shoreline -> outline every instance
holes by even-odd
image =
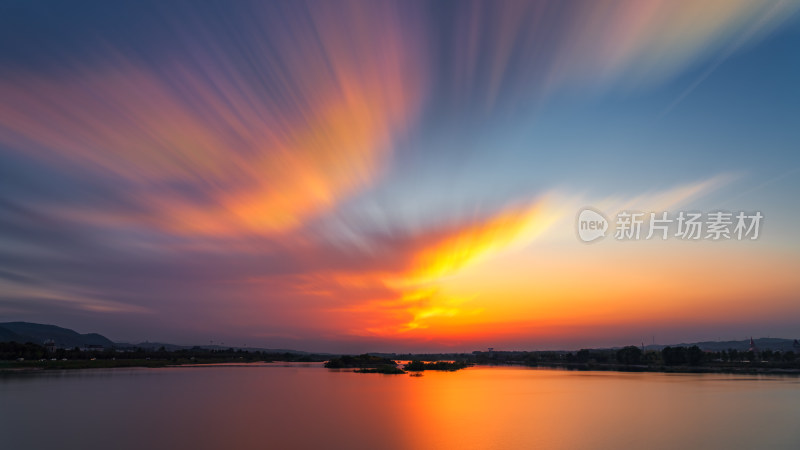
[[[731,366],[725,367],[703,366],[664,366],[632,365],[589,363],[540,363],[535,365],[517,364],[503,364],[493,365],[489,364],[486,366],[521,366],[525,367],[559,369],[570,371],[591,371],[624,372],[671,373],[682,374],[723,374],[746,375],[779,375],[800,376],[800,369],[786,368],[752,367],[739,367]]]
[[[228,365],[266,364],[276,362],[267,360],[255,361],[227,360],[221,361],[193,361],[179,362],[168,360],[98,360],[94,361],[76,360],[37,362],[29,364],[15,361],[0,361],[0,374],[19,373],[33,373],[66,370],[87,370],[129,368],[159,368],[182,367],[196,367]]]
[[[752,367],[672,366],[621,365],[617,364],[583,363],[541,363],[534,365],[508,363],[510,364],[475,364],[475,366],[490,367],[519,367],[549,369],[556,369],[568,371],[588,371],[628,373],[633,372],[688,374],[714,374],[800,376],[800,369],[784,368]],[[37,362],[33,364],[21,364],[15,361],[6,361],[0,362],[0,375],[8,374],[36,373],[63,370],[85,370],[131,368],[164,368],[222,366],[240,366],[244,367],[254,364],[265,364],[283,361],[243,361],[239,360],[219,361],[194,361],[178,362],[166,360],[122,360],[76,361],[57,361]]]

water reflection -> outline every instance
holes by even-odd
[[[59,448],[177,448],[288,449],[299,448],[473,449],[708,448],[800,448],[800,435],[795,424],[800,413],[800,382],[795,378],[701,374],[574,372],[505,367],[476,367],[453,373],[426,372],[424,376],[363,374],[325,369],[315,363],[145,369],[86,370],[0,376],[0,434],[11,449]]]

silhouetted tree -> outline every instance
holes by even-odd
[[[641,360],[642,353],[641,349],[635,346],[627,346],[617,351],[616,358],[619,363],[628,365],[635,364],[639,364]]]
[[[685,347],[672,347],[666,346],[662,351],[662,359],[665,365],[681,365],[686,363],[687,359],[687,352]]]
[[[704,354],[702,350],[697,346],[695,345],[687,349],[687,358],[689,365],[695,366],[699,365],[703,362],[704,358]]]

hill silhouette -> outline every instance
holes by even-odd
[[[7,342],[14,341],[22,343],[30,342],[42,345],[46,341],[51,340],[55,342],[56,346],[66,348],[77,347],[81,347],[89,345],[100,345],[104,347],[112,347],[115,343],[100,334],[94,333],[81,334],[73,330],[56,326],[26,322],[6,322],[0,324],[0,341]]]

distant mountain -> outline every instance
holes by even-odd
[[[696,345],[702,350],[715,351],[720,351],[733,349],[739,351],[749,351],[749,339],[737,341],[707,341],[692,343],[670,344],[673,347],[688,347]],[[756,338],[754,341],[759,350],[767,350],[787,352],[788,351],[797,351],[793,347],[793,339],[771,338]],[[668,345],[648,345],[644,347],[649,350],[660,350]]]
[[[81,347],[89,345],[100,345],[104,347],[110,347],[115,346],[113,342],[100,334],[94,333],[81,334],[69,329],[56,326],[25,322],[6,322],[0,324],[0,341],[6,342],[10,341],[14,341],[22,343],[29,342],[35,343],[40,345],[49,340],[53,340],[58,347],[63,347],[67,348],[76,347]]]
[[[0,327],[0,342],[10,342],[12,341],[24,343],[25,342],[25,338],[16,333],[4,328]]]

